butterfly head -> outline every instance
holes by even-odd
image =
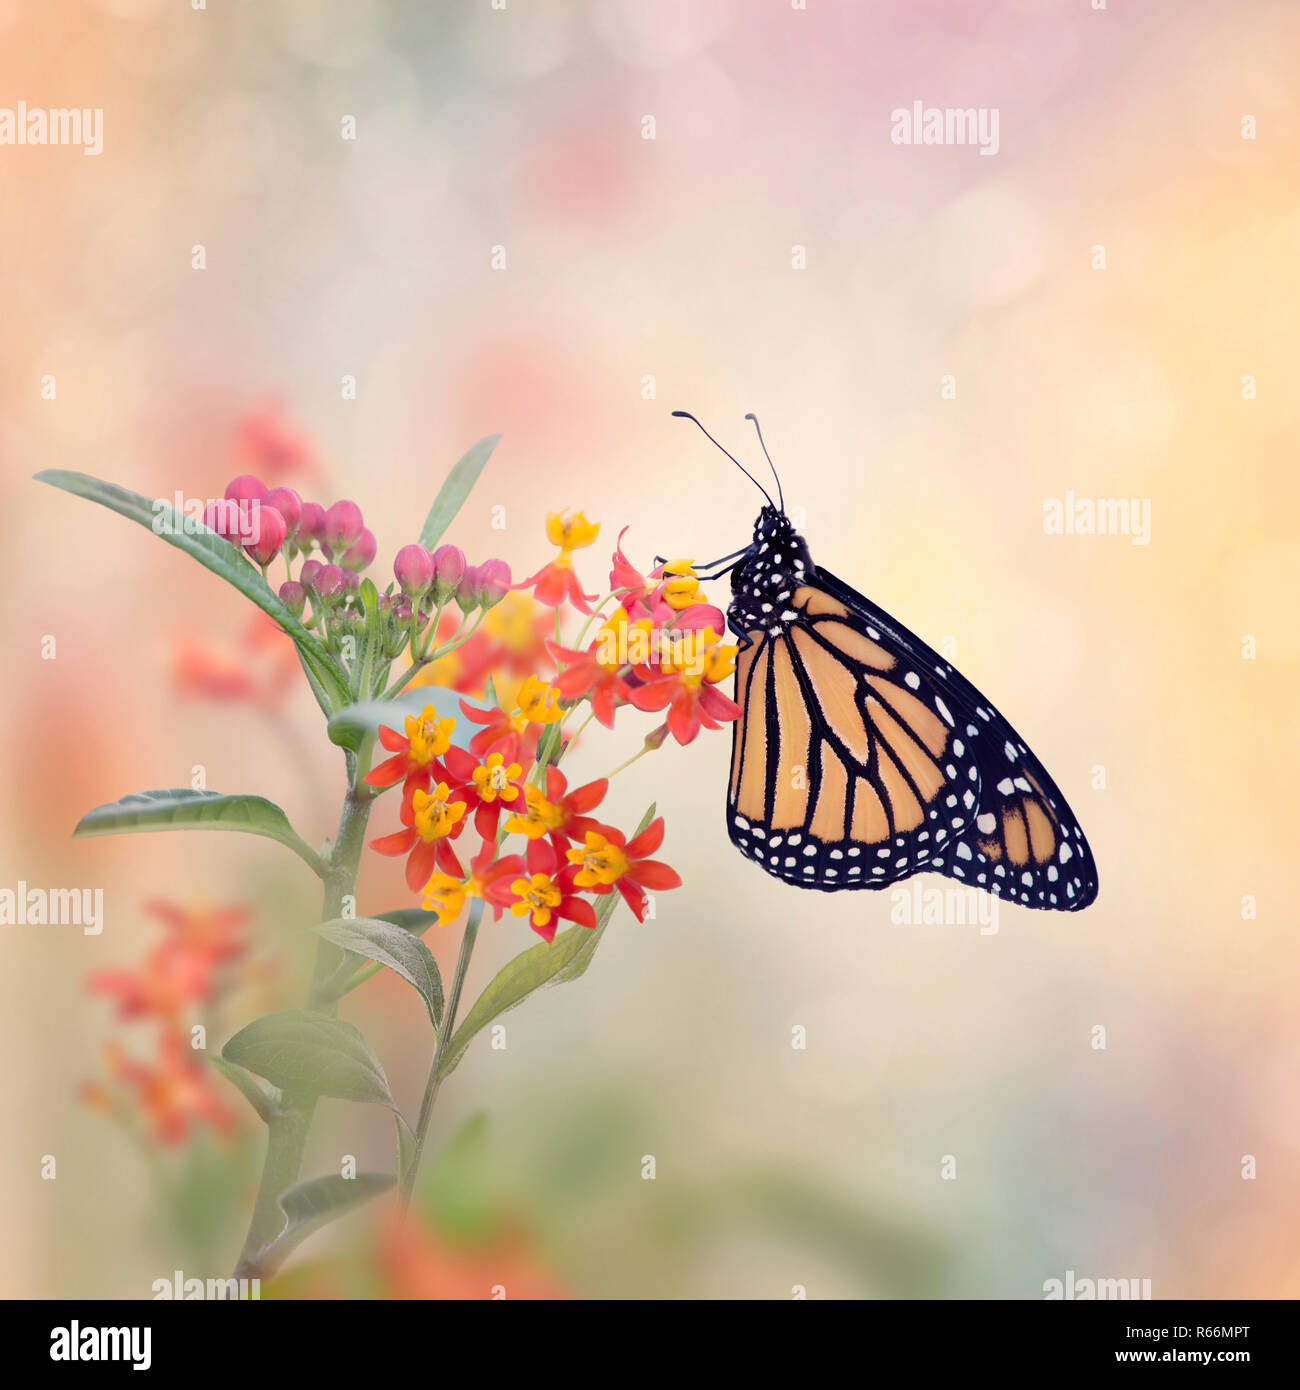
[[[732,572],[733,599],[728,609],[728,621],[735,631],[744,636],[759,629],[777,636],[797,617],[791,603],[795,590],[815,574],[806,544],[784,511],[773,505],[765,505],[756,519],[753,540],[744,557]]]

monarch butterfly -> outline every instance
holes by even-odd
[[[786,883],[819,890],[882,889],[919,872],[938,872],[1021,905],[1074,912],[1093,903],[1099,889],[1095,861],[1080,827],[1058,787],[1010,724],[978,690],[921,639],[814,561],[787,514],[774,464],[779,502],[687,411],[673,414],[693,421],[766,495],[749,546],[710,565],[711,579],[732,572],[728,623],[739,638],[735,699],[742,713],[735,723],[727,806],[729,837],[743,854]],[[765,457],[772,465],[756,418],[751,413]]]

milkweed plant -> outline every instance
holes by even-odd
[[[289,640],[323,717],[317,734],[340,750],[345,770],[337,832],[318,852],[301,837],[278,806],[256,794],[181,789],[138,792],[86,814],[76,836],[180,829],[239,831],[272,839],[302,859],[322,884],[310,985],[300,1006],[268,1012],[234,1032],[213,1057],[185,1042],[185,1008],[227,989],[231,964],[246,956],[246,908],[197,912],[154,903],[166,935],[137,970],[112,970],[91,977],[90,990],[114,999],[121,1018],[152,1018],[159,1024],[157,1060],[143,1063],[110,1046],[103,1080],[86,1084],[82,1095],[162,1146],[183,1144],[194,1130],[230,1131],[240,1092],[265,1129],[265,1159],[235,1279],[270,1277],[305,1238],[332,1219],[394,1188],[402,1213],[410,1203],[440,1088],[481,1030],[543,986],[582,976],[620,902],[645,921],[651,895],[680,886],[680,876],[658,857],[666,829],[653,804],[634,829],[608,824],[600,814],[611,780],[671,739],[682,745],[737,718],[738,709],[719,687],[736,662],[720,609],[708,602],[689,560],[637,570],[617,542],[605,593],[587,593],[574,556],[596,544],[600,528],[580,511],[550,514],[544,528],[557,553],[541,570],[518,582],[503,557],[472,563],[446,536],[498,440],[477,443],[446,476],[418,537],[395,550],[389,582],[370,574],[379,546],[354,500],[324,505],[245,472],[207,505],[155,500],[83,474],[47,470],[38,479],[121,513],[183,551],[243,594]],[[350,996],[385,969],[419,992],[430,1025],[428,1079],[414,1115],[398,1107],[375,1049],[345,1014]],[[301,1169],[320,1098],[387,1106],[396,1121],[394,1172],[304,1177]],[[656,717],[639,752],[612,773],[579,784],[566,757],[591,722],[610,730],[623,710]],[[356,879],[365,853],[402,858],[410,901],[388,911],[357,912]],[[461,1001],[476,942],[486,915],[521,948],[466,1009]],[[214,672],[191,654],[185,680],[236,692],[254,688],[239,667]],[[460,937],[454,975],[445,989],[427,933],[443,946]]]

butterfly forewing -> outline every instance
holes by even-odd
[[[782,515],[765,510],[756,532],[754,557],[738,569],[730,617],[744,644],[737,666],[736,698],[743,714],[734,727],[727,824],[733,842],[764,869],[789,883],[826,890],[881,888],[917,872],[932,870],[1029,906],[1070,910],[1085,906],[1096,896],[1096,870],[1081,831],[1057,787],[1008,723],[976,689],[922,641],[835,577],[813,568],[803,544]]]

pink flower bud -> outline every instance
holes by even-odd
[[[434,574],[434,558],[424,546],[412,543],[401,548],[394,559],[394,574],[398,584],[405,593],[417,597],[422,596],[432,585]]]
[[[251,501],[262,502],[267,496],[267,486],[253,474],[243,474],[228,482],[224,495],[226,499],[244,502]]]
[[[314,583],[317,576],[324,567],[321,561],[314,560],[308,560],[301,566],[299,581],[305,590],[309,592],[314,592]]]
[[[372,563],[377,553],[377,540],[369,529],[363,528],[359,536],[341,557],[340,563],[354,572],[360,572]]]
[[[346,572],[339,566],[332,564],[321,565],[313,577],[312,591],[323,604],[331,604],[342,598],[347,591]]]
[[[436,600],[441,603],[455,593],[465,575],[467,563],[464,553],[457,545],[444,544],[432,553],[433,583]]]
[[[324,514],[323,539],[333,555],[337,555],[353,544],[360,536],[364,527],[362,513],[356,503],[345,500],[334,503]]]
[[[354,596],[359,593],[361,583],[360,574],[353,570],[345,569],[344,574],[345,587],[348,594]]]
[[[325,524],[325,510],[320,504],[313,502],[302,503],[300,518],[294,540],[304,554],[310,549],[313,544],[318,544],[323,540]]]
[[[274,507],[284,518],[289,536],[293,537],[300,523],[303,506],[302,499],[295,489],[285,487],[277,487],[270,490],[263,499],[264,504]]]
[[[481,591],[481,603],[484,608],[489,608],[500,602],[510,589],[512,577],[509,565],[504,560],[493,558],[485,562],[479,567]]]
[[[244,549],[263,568],[270,563],[283,547],[287,534],[287,526],[281,513],[273,507],[261,504],[254,514],[256,539],[245,542]]]
[[[279,596],[282,601],[296,617],[301,616],[304,610],[306,601],[306,592],[303,584],[297,581],[289,580],[280,585]]]
[[[500,602],[510,588],[511,574],[508,564],[498,559],[491,559],[478,566],[467,567],[455,597],[458,604],[467,614],[479,608],[487,609]]]

